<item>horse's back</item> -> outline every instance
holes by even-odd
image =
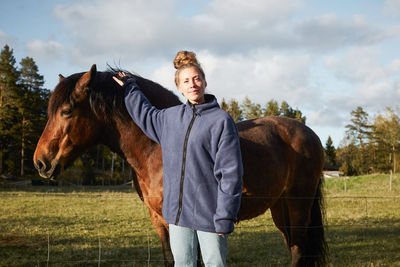
[[[312,155],[321,156],[322,146],[319,138],[310,128],[296,120],[285,117],[271,116],[239,122],[237,125],[239,130],[239,134],[242,139],[248,140],[269,146],[274,144],[273,142],[281,141],[292,148],[295,152],[303,155],[306,157],[312,157]]]

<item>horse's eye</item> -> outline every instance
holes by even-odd
[[[63,109],[65,110],[61,110],[61,116],[70,116],[72,114],[72,110],[70,109]]]

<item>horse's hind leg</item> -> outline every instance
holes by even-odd
[[[275,224],[282,234],[284,238],[285,243],[291,255],[292,262],[292,266],[301,266],[300,261],[302,255],[301,250],[299,246],[299,242],[297,241],[299,236],[304,236],[303,242],[306,238],[306,234],[301,232],[304,232],[305,227],[299,227],[299,222],[293,222],[292,208],[288,205],[290,202],[284,195],[275,203],[271,208],[271,214]],[[297,225],[294,227],[292,226]]]
[[[307,246],[308,238],[307,233],[307,229],[310,223],[310,211],[312,204],[313,200],[310,198],[297,198],[295,197],[291,199],[289,197],[286,201],[288,208],[289,215],[290,221],[289,225],[290,229],[290,240],[289,245],[292,258],[292,266],[307,266],[305,259],[305,257],[310,255],[305,255]]]
[[[303,259],[307,240],[307,226],[309,225],[310,217],[310,205],[312,205],[312,199],[282,196],[271,208],[271,213],[275,224],[282,234],[286,244],[290,252],[292,261],[292,266],[306,266]]]
[[[282,234],[285,243],[289,250],[290,238],[290,231],[289,224],[290,226],[289,216],[288,212],[287,205],[284,200],[285,199],[279,198],[270,209],[273,220],[276,226],[280,231]]]

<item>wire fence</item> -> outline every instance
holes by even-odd
[[[18,265],[55,266],[85,265],[96,266],[163,266],[164,262],[157,234],[149,219],[148,211],[136,195],[92,194],[81,193],[67,194],[49,192],[29,194],[11,193],[0,195],[3,206],[11,199],[28,198],[22,202],[27,206],[16,208],[17,222],[6,225],[7,221],[3,215],[1,229],[2,235],[0,256],[4,259],[10,258],[20,260]],[[326,222],[325,226],[327,242],[330,248],[330,260],[334,265],[349,266],[354,264],[354,256],[362,252],[363,263],[373,264],[377,262],[382,266],[386,266],[382,261],[392,258],[388,263],[400,262],[400,258],[394,251],[400,251],[400,214],[400,196],[326,196]],[[284,244],[282,236],[276,227],[269,212],[249,221],[243,221],[236,225],[234,233],[230,235],[230,244],[228,260],[228,266],[290,266],[290,256]],[[31,245],[12,243],[12,236],[32,238]],[[37,216],[23,217],[23,212],[29,213],[30,207],[36,210]],[[33,247],[37,252],[24,258]],[[7,265],[8,261],[0,260],[0,265]],[[122,209],[120,205],[132,205],[126,209]],[[33,232],[40,234],[40,243]],[[388,240],[388,235],[392,235],[393,240]],[[381,255],[386,250],[386,256]],[[125,214],[130,212],[135,215]],[[35,247],[36,243],[41,247]]]

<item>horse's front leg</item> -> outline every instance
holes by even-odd
[[[151,209],[149,209],[150,214],[150,218],[154,227],[155,227],[160,239],[163,251],[164,261],[165,266],[171,267],[174,266],[174,262],[173,257],[170,246],[169,237],[169,229],[168,225],[164,220],[161,215],[160,215],[155,211]]]

